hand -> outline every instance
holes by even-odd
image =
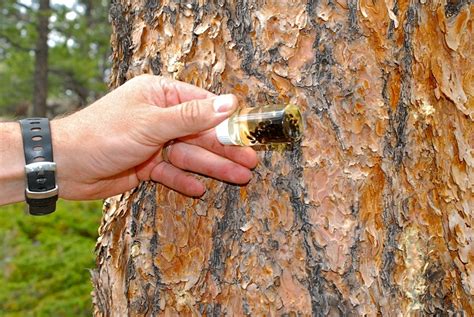
[[[217,96],[203,89],[177,81],[149,75],[142,75],[131,80],[88,107],[71,115],[51,122],[54,156],[57,166],[57,178],[61,197],[67,199],[91,199],[104,198],[129,190],[138,185],[140,181],[153,180],[189,196],[200,196],[206,191],[203,184],[186,171],[193,172],[236,184],[246,184],[251,178],[251,170],[257,163],[256,153],[252,149],[221,145],[216,139],[213,128],[231,114],[237,106],[237,101],[234,95]],[[172,139],[173,143],[167,147],[167,162],[163,158],[164,145]]]

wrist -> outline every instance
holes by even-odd
[[[25,161],[24,157],[21,132],[19,124],[15,122],[0,123],[0,134],[2,142],[0,142],[0,182],[2,190],[0,192],[0,205],[23,201],[25,193]]]
[[[64,142],[62,142],[62,137],[64,133],[63,129],[61,128],[60,119],[58,120],[54,120],[50,121],[51,136],[52,140],[52,145],[54,153],[54,160],[57,166],[56,173],[56,183],[59,189],[59,197],[62,197],[62,192],[63,194],[65,188],[64,173],[66,168],[65,165],[66,160],[64,158]]]
[[[67,117],[50,121],[50,125],[53,149],[54,153],[54,160],[56,164],[56,183],[59,189],[59,198],[76,200],[75,194],[78,189],[77,183],[81,176],[79,171],[76,168],[81,165],[84,158],[81,154],[81,142],[86,142],[87,138],[83,138],[78,142],[77,136],[80,132],[73,128],[72,122]]]

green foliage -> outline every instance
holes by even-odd
[[[25,214],[24,204],[17,204],[0,208],[0,316],[91,316],[91,294],[92,289],[89,270],[95,267],[95,262],[94,248],[101,215],[101,202],[70,202],[60,201],[56,212],[48,216],[36,217]]]
[[[108,21],[108,0],[95,0],[89,1],[79,0],[64,2],[68,5],[59,4],[51,0],[50,22],[49,45],[48,105],[60,106],[53,113],[59,113],[85,106],[97,99],[105,93],[107,88],[105,83],[109,67],[110,43],[110,25]],[[36,26],[37,8],[36,1],[14,0],[1,0],[0,5],[0,116],[26,115],[25,110],[32,102],[35,49],[37,35]]]
[[[83,5],[81,1],[76,1],[73,6],[55,5],[53,11],[55,15],[51,36],[55,41],[50,47],[50,82],[52,83],[50,91],[55,96],[65,96],[72,93],[78,98],[78,102],[86,103],[98,98],[106,89],[105,80],[106,73],[109,66],[108,61],[109,52],[110,28],[108,20],[108,2],[103,0],[90,1],[91,6],[87,12],[87,6]]]
[[[34,27],[35,23],[34,18],[26,8],[20,8],[15,0],[5,0],[0,3],[0,115],[4,115],[7,111],[13,111],[14,107],[23,104],[30,102],[33,90],[34,50],[34,46],[36,35]]]

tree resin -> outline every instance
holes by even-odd
[[[298,141],[302,138],[303,132],[303,122],[300,110],[296,105],[291,104],[287,105],[271,105],[259,107],[247,108],[243,108],[238,110],[229,118],[224,121],[216,127],[216,134],[220,143],[228,145],[236,145],[247,146],[276,143],[293,143]]]

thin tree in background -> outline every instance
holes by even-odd
[[[37,14],[38,17],[36,26],[37,34],[37,38],[35,48],[35,59],[33,99],[32,108],[32,115],[38,117],[45,117],[47,113],[48,82],[48,53],[49,49],[48,44],[49,27],[50,7],[50,0],[39,0],[39,8]]]

